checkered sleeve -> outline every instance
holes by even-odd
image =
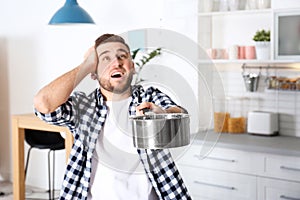
[[[158,89],[153,87],[149,87],[146,91],[146,95],[145,96],[148,101],[153,103],[163,108],[163,109],[167,109],[171,107],[177,106],[177,104],[166,94],[162,92]]]
[[[178,170],[176,166],[168,149],[149,150],[147,149],[139,149],[138,152],[141,158],[142,163],[144,164],[145,170],[148,176],[160,199],[165,200],[191,200],[191,198],[181,176],[180,175]]]
[[[81,99],[86,95],[82,92],[76,92],[71,96],[69,97],[67,101],[60,106],[54,111],[50,113],[45,114],[38,111],[36,109],[34,110],[37,117],[38,117],[42,120],[50,124],[61,126],[67,126],[71,131],[75,129],[76,120],[78,115],[77,112],[78,112],[76,108],[80,107],[80,104],[79,99]]]

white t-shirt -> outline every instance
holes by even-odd
[[[89,195],[88,194],[88,199],[104,200],[154,200],[158,199],[156,194],[145,172],[136,149],[133,145],[131,126],[128,113],[129,103],[131,102],[131,98],[119,101],[107,101],[106,103],[109,109],[108,115],[103,129],[98,139],[92,161],[92,170]]]

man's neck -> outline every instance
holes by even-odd
[[[131,96],[131,87],[127,89],[127,90],[122,93],[114,93],[106,90],[100,87],[100,90],[103,96],[105,97],[106,101],[118,101],[123,100]]]

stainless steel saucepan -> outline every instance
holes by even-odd
[[[133,137],[134,146],[137,148],[148,149],[159,149],[179,147],[187,145],[190,143],[190,119],[188,114],[176,113],[169,113],[165,114],[147,114],[142,116],[138,116],[132,117]]]

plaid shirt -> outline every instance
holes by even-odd
[[[87,97],[83,92],[76,92],[62,105],[52,113],[48,114],[43,114],[36,111],[37,116],[48,123],[61,126],[68,126],[74,137],[74,142],[68,162],[60,195],[60,199],[87,199],[91,172],[91,163],[93,154],[98,136],[105,122],[108,110],[105,105],[103,96],[98,88]],[[159,150],[137,149],[138,154],[150,181],[156,192],[160,200],[175,199],[185,200],[191,199],[175,164],[168,149]],[[151,87],[145,91],[141,86],[133,86],[132,99],[129,108],[129,116],[135,116],[135,106],[143,102],[151,102],[165,109],[176,105],[169,97],[158,90]]]

